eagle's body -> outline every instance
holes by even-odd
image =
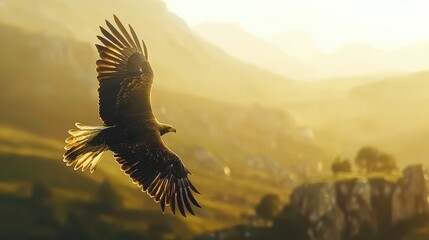
[[[99,114],[104,123],[103,127],[85,126],[79,123],[75,124],[78,129],[73,129],[68,132],[72,135],[66,141],[64,160],[69,165],[75,164],[75,169],[82,168],[83,172],[89,167],[93,173],[103,153],[108,150],[113,151],[116,161],[121,165],[121,169],[140,187],[158,203],[159,201],[163,212],[166,205],[170,205],[173,213],[175,213],[176,202],[182,215],[186,215],[184,208],[194,215],[190,203],[200,207],[191,192],[198,192],[188,178],[189,172],[178,156],[165,145],[160,136],[167,133],[176,131],[171,125],[160,123],[153,114],[150,99],[151,88],[154,75],[148,60],[147,50],[143,40],[141,46],[133,29],[129,26],[132,37],[118,19],[114,16],[119,31],[110,23],[106,21],[110,32],[100,27],[104,37],[98,36],[103,45],[96,45],[101,59],[96,61],[99,84]]]

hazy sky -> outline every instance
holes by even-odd
[[[180,16],[192,27],[203,22],[229,22],[239,24],[249,32],[267,38],[282,32],[299,30],[308,33],[314,40],[319,47],[326,51],[331,51],[348,42],[366,42],[378,48],[391,48],[414,43],[420,41],[429,40],[429,0],[423,0],[169,0],[164,0],[170,10]]]

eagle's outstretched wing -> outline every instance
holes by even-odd
[[[148,60],[147,50],[143,40],[141,46],[133,29],[129,25],[131,36],[127,31],[117,17],[113,16],[119,31],[109,21],[105,21],[110,32],[100,26],[103,36],[98,36],[103,45],[96,45],[100,58],[97,62],[97,68],[99,84],[99,106],[100,116],[106,126],[112,127],[107,132],[113,133],[117,127],[124,127],[129,129],[119,129],[120,140],[108,141],[108,148],[115,153],[116,160],[127,175],[156,201],[160,203],[163,213],[166,206],[170,205],[174,214],[176,209],[176,203],[181,215],[186,216],[186,210],[194,215],[191,203],[200,208],[191,191],[198,192],[188,178],[189,172],[178,156],[163,143],[159,130],[149,126],[156,126],[157,122],[152,112],[150,100],[150,93],[153,80],[153,72]]]
[[[175,214],[176,204],[181,214],[186,217],[185,208],[193,215],[195,215],[190,203],[200,208],[200,206],[194,197],[192,192],[200,193],[192,184],[188,177],[189,172],[182,162],[179,157],[164,144],[160,136],[149,141],[141,142],[125,142],[110,146],[114,153],[116,158],[122,169],[132,180],[138,186],[158,203],[160,203],[162,211],[164,212],[165,207],[170,205],[172,213]]]
[[[106,126],[112,126],[124,121],[132,121],[136,115],[140,120],[145,116],[152,117],[152,112],[150,98],[150,93],[153,80],[153,72],[148,60],[148,55],[145,43],[142,40],[142,46],[132,27],[129,25],[131,36],[116,16],[113,16],[118,29],[113,26],[110,22],[106,20],[106,24],[110,32],[100,26],[103,36],[97,36],[103,45],[96,44],[99,53],[100,59],[96,60],[99,84],[99,114],[101,118]]]

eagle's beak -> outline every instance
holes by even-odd
[[[175,133],[176,133],[176,129],[174,128],[171,130]]]

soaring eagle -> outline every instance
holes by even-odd
[[[178,156],[166,146],[161,137],[167,133],[177,131],[171,125],[160,123],[152,112],[150,97],[152,84],[154,76],[152,68],[148,61],[148,53],[144,41],[140,43],[133,29],[129,24],[129,33],[116,16],[113,17],[117,28],[106,20],[106,24],[110,32],[104,28],[100,27],[103,36],[97,36],[103,45],[96,44],[100,59],[96,61],[99,85],[99,114],[105,126],[86,126],[80,123],[74,125],[78,128],[69,130],[71,136],[66,139],[64,159],[68,166],[73,165],[75,170],[80,169],[84,171],[89,168],[92,173],[96,168],[102,154],[108,150],[113,152],[117,162],[120,164],[122,171],[131,178],[133,183],[137,185],[160,205],[163,213],[166,206],[170,206],[172,213],[175,214],[176,204],[181,214],[186,217],[186,210],[194,215],[191,205],[200,206],[194,197],[193,192],[199,193],[187,176],[191,174]]]

